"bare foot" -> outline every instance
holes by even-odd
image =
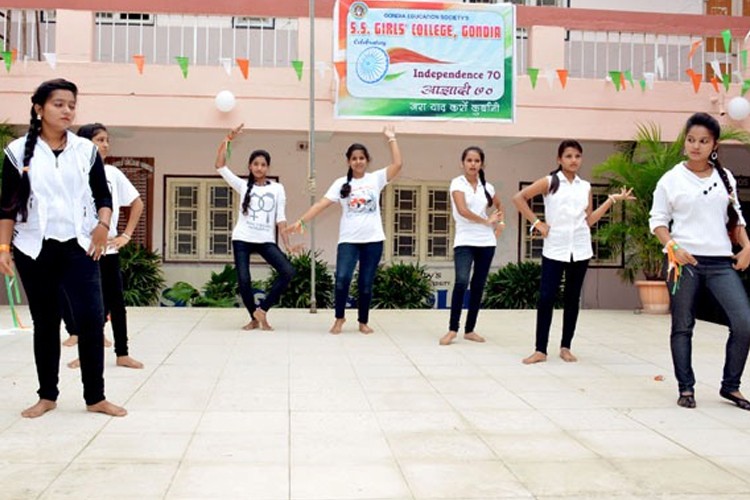
[[[112,343],[105,335],[103,341],[105,349],[106,348],[112,347],[113,344]]]
[[[242,327],[242,329],[248,331],[256,329],[260,326],[257,320],[254,319]]]
[[[370,334],[374,332],[374,330],[366,324],[364,323],[359,323],[359,331],[364,334]]]
[[[441,337],[439,341],[439,345],[450,345],[457,335],[457,332],[453,331],[449,331],[442,337]]]
[[[262,330],[267,331],[274,331],[273,327],[268,323],[267,318],[267,312],[259,308],[254,311],[253,316],[254,320],[258,321],[259,324]]]
[[[569,348],[561,348],[560,353],[560,357],[566,362],[577,362],[577,357],[572,354]]]
[[[141,369],[145,367],[142,363],[127,355],[125,356],[118,356],[116,360],[116,365],[119,366],[137,369]]]
[[[34,418],[42,416],[43,414],[56,408],[56,402],[49,400],[44,399],[40,399],[37,403],[21,412],[21,416],[25,418]]]
[[[87,411],[94,412],[102,413],[108,415],[116,417],[122,417],[127,415],[127,411],[122,407],[116,405],[107,401],[108,400],[103,400],[93,405],[87,405]]]
[[[484,338],[475,332],[468,332],[470,333],[465,333],[464,337],[467,341],[468,340],[481,343],[485,342],[485,338]]]
[[[541,362],[545,362],[547,359],[547,355],[536,350],[533,354],[522,360],[523,364],[533,364]]]
[[[78,342],[78,336],[76,335],[71,334],[67,339],[62,342],[63,347],[64,346],[69,347],[75,346]]]
[[[343,326],[345,322],[345,318],[337,318],[329,331],[332,334],[340,334],[342,331]]]
[[[77,358],[72,361],[68,363],[67,364],[68,367],[72,369],[76,369],[80,367],[80,360],[81,359]]]

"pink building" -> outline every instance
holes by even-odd
[[[315,198],[319,198],[333,179],[346,173],[343,152],[352,141],[369,146],[375,167],[387,161],[387,146],[380,133],[384,122],[337,120],[332,116],[335,81],[332,63],[332,0],[318,0],[315,21],[315,67],[309,64],[310,21],[306,1],[290,0],[237,3],[226,0],[169,2],[134,0],[113,0],[105,5],[88,1],[13,0],[1,10],[2,49],[18,54],[10,72],[0,71],[1,119],[22,128],[28,120],[30,92],[43,80],[62,77],[75,81],[81,90],[77,123],[101,121],[111,129],[113,163],[123,167],[141,191],[147,207],[138,239],[163,255],[168,284],[181,279],[200,287],[212,271],[231,261],[230,235],[239,200],[213,171],[215,148],[230,127],[244,121],[247,132],[233,145],[233,169],[242,172],[249,150],[262,147],[273,155],[272,173],[286,186],[289,218],[299,216],[310,203],[308,172],[309,70],[315,72]],[[746,78],[740,52],[750,27],[750,1],[694,0],[628,3],[629,9],[661,12],[631,12],[589,8],[619,8],[623,2],[583,0],[522,0],[517,10],[517,107],[515,124],[404,121],[396,124],[405,161],[402,176],[385,191],[386,260],[420,261],[434,274],[438,289],[449,289],[453,278],[448,184],[460,171],[460,152],[468,145],[480,145],[487,153],[487,174],[507,208],[507,229],[500,240],[493,267],[537,257],[537,252],[509,199],[523,185],[554,169],[557,144],[561,138],[579,138],[585,149],[584,177],[591,180],[590,169],[614,151],[617,142],[631,139],[639,122],[659,123],[666,139],[675,138],[688,115],[698,110],[713,113],[725,124],[747,127],[750,123],[733,123],[723,113],[724,101],[741,93],[738,75],[727,92],[717,93],[708,81],[714,58],[725,72],[739,71]],[[622,256],[601,253],[592,264],[584,289],[584,308],[636,308],[637,294],[631,285],[622,283],[616,273]],[[325,260],[334,264],[339,212],[330,209],[316,220],[316,240]],[[728,145],[723,148],[724,163],[738,176],[750,176],[750,156],[744,148]],[[630,69],[637,85],[618,91],[607,77],[610,71]],[[213,98],[224,89],[237,96],[236,108],[226,114],[217,110]],[[732,31],[734,52],[724,53],[718,34],[727,28]],[[562,68],[570,71],[565,89],[555,77],[549,84],[544,74]],[[691,66],[706,78],[697,93],[684,70]],[[637,82],[646,72],[658,73],[653,88],[640,89]],[[531,66],[542,70],[534,90],[525,71]],[[189,57],[188,76],[184,79],[174,56]],[[232,60],[249,58],[250,66],[247,80]],[[290,61],[304,61],[303,79],[298,80]],[[750,185],[745,178],[740,198],[750,200]],[[141,75],[132,59],[141,54],[145,62]],[[688,53],[698,39],[702,42],[689,62]],[[598,185],[596,193],[606,197],[607,187]],[[221,59],[233,64],[228,75]],[[260,264],[254,274],[263,278]]]

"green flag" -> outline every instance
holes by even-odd
[[[532,87],[532,89],[535,89],[537,82],[539,72],[539,68],[533,68],[529,67],[531,68],[527,68],[527,73],[529,76]]]
[[[731,82],[731,75],[727,74],[726,73],[723,77],[722,82],[726,92],[728,93]]]
[[[628,80],[630,84],[630,85],[634,87],[634,81],[631,70],[625,70],[624,73],[626,80]]]
[[[616,91],[620,92],[621,82],[622,72],[618,71],[610,71],[609,74],[611,79],[615,86],[616,90]]]
[[[301,81],[303,74],[303,61],[299,60],[292,60],[291,63],[294,69],[298,79],[298,81]]]
[[[646,89],[646,80],[643,78],[639,80],[640,88],[641,86],[642,91],[645,91]]]
[[[11,67],[12,63],[12,52],[10,51],[3,51],[2,54],[7,72],[10,72]]]
[[[731,44],[732,36],[731,30],[727,29],[721,32],[724,44],[724,49],[726,53],[729,53],[731,48]]]
[[[749,50],[745,49],[741,51],[741,58],[742,68],[743,70],[747,68],[748,56],[748,51]]]
[[[747,79],[743,81],[743,82],[741,90],[741,95],[744,96],[747,91],[750,90],[750,79]]]
[[[175,58],[178,63],[181,70],[184,78],[187,78],[188,74],[189,58],[185,56],[176,56]]]

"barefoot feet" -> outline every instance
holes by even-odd
[[[375,331],[371,328],[365,323],[359,323],[359,331],[364,334],[370,334],[374,332]]]
[[[41,416],[47,412],[52,410],[56,408],[56,402],[49,400],[44,399],[40,399],[37,403],[21,412],[21,416],[25,418],[36,418]]]
[[[465,333],[464,337],[465,339],[470,341],[482,343],[485,342],[485,338],[475,332],[467,332],[469,333]]]
[[[547,361],[547,355],[536,350],[533,354],[527,357],[522,360],[523,364],[533,364]]]
[[[67,366],[72,369],[76,369],[80,367],[80,360],[81,359],[77,358],[67,363]]]
[[[107,348],[112,347],[113,344],[112,343],[106,336],[104,336],[103,343],[104,343],[104,347]]]
[[[93,405],[87,405],[87,411],[101,413],[111,416],[118,417],[122,417],[127,415],[127,411],[122,407],[116,405],[107,401],[108,400],[103,400]]]
[[[265,331],[274,331],[273,327],[268,323],[266,318],[268,314],[263,310],[259,308],[253,312],[253,319],[259,323],[261,329]]]
[[[328,331],[332,334],[340,334],[342,331],[343,326],[345,322],[345,318],[336,318],[334,323],[330,330]]]
[[[576,362],[578,361],[577,357],[573,355],[569,348],[561,348],[560,353],[560,357],[566,362]]]
[[[76,335],[71,334],[67,339],[62,342],[62,345],[67,347],[71,347],[76,345],[78,341],[78,336]]]
[[[248,331],[256,329],[259,327],[259,323],[257,320],[253,319],[251,321],[242,327],[242,329]]]
[[[450,345],[456,337],[458,333],[454,331],[450,331],[445,334],[445,335],[441,337],[439,341],[439,345]]]
[[[116,365],[118,366],[136,369],[140,369],[144,368],[144,364],[127,355],[123,356],[117,356]]]

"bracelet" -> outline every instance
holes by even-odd
[[[9,252],[11,251],[11,247],[10,244],[0,244],[0,253],[5,252]]]
[[[99,222],[98,220],[98,224],[104,227],[105,227],[109,232],[110,228],[109,224],[104,222],[100,220]]]
[[[539,224],[541,221],[538,217],[532,224],[529,230],[529,234],[533,234],[533,232],[537,224]]]
[[[131,241],[131,236],[124,232],[121,235],[119,235],[129,241]]]
[[[610,194],[609,196],[608,194],[608,199],[611,200],[613,205],[617,203],[617,201],[614,196],[615,195]]]
[[[503,226],[506,225],[506,224],[504,220],[502,220],[498,222],[498,224]]]
[[[671,239],[666,243],[665,248],[665,249],[669,249],[670,248],[675,251],[681,248],[679,244],[678,244],[672,239]]]
[[[305,222],[301,217],[298,221],[299,224],[303,233],[305,232],[307,228],[307,224]]]
[[[387,143],[395,142],[398,140],[394,137],[390,138],[389,138],[387,142],[389,142]]]

